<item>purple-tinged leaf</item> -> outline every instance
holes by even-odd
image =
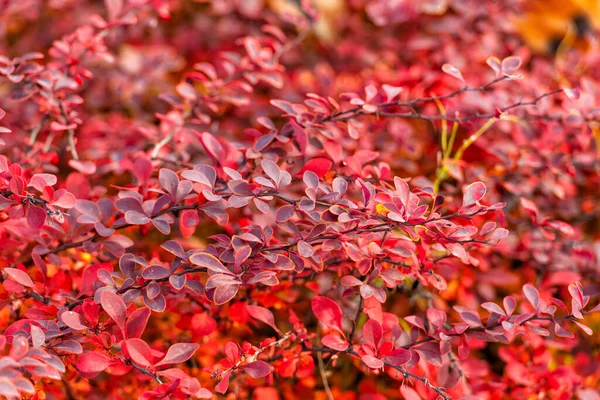
[[[503,73],[508,76],[511,76],[514,72],[520,68],[521,64],[521,60],[519,57],[515,56],[510,56],[503,59],[501,65],[502,73]]]
[[[539,293],[537,289],[533,286],[529,284],[525,284],[523,287],[523,291],[525,296],[530,303],[536,311],[538,310],[539,302]]]
[[[491,313],[496,313],[503,316],[507,316],[505,312],[501,307],[494,303],[490,302],[486,302],[481,305],[484,309],[488,310]]]
[[[39,229],[43,227],[45,223],[47,214],[41,207],[35,206],[29,206],[27,213],[27,222],[29,227],[33,229]]]
[[[189,259],[192,264],[207,268],[209,270],[226,274],[231,274],[231,272],[214,256],[208,253],[202,252],[198,252],[191,255]]]
[[[294,215],[295,209],[293,205],[284,205],[277,210],[276,215],[276,221],[279,223],[285,222],[289,220]]]
[[[411,360],[411,352],[408,350],[402,348],[398,348],[385,355],[383,358],[383,361],[388,364],[394,366],[399,366],[405,364]]]
[[[473,205],[477,204],[479,200],[483,198],[486,192],[486,188],[483,182],[475,182],[464,188],[463,194],[463,198],[462,209],[465,209]]]
[[[171,273],[168,269],[161,266],[153,265],[143,270],[142,275],[143,278],[148,280],[153,279],[153,280],[162,279],[169,277]]]
[[[245,365],[241,367],[249,376],[256,379],[264,377],[271,373],[271,366],[267,362],[260,360],[250,363]]]

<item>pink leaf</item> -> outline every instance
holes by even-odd
[[[385,364],[384,363],[383,361],[371,355],[366,354],[361,357],[361,359],[366,366],[372,369],[378,369],[383,368]]]
[[[144,341],[140,339],[134,338],[125,340],[122,345],[122,350],[125,355],[126,356],[139,367],[146,368],[152,366],[152,351],[148,344]]]
[[[496,304],[491,302],[486,302],[481,305],[484,309],[485,309],[489,311],[491,313],[496,313],[503,316],[507,316],[504,310],[502,310],[502,308]]]
[[[123,0],[105,0],[105,3],[107,7],[109,16],[109,20],[110,22],[114,22],[119,16],[122,10],[123,6]]]
[[[464,83],[465,82],[461,72],[457,68],[450,64],[444,64],[442,67],[442,71],[451,76],[459,80]]]
[[[196,91],[195,90],[193,86],[189,83],[185,82],[181,82],[176,86],[176,90],[178,94],[182,96],[185,99],[191,101],[195,101],[197,97]]]
[[[198,252],[189,257],[189,261],[193,264],[206,268],[212,271],[221,273],[230,274],[230,271],[214,256],[208,253],[202,252]]]
[[[84,324],[81,315],[75,312],[71,311],[67,311],[61,314],[61,318],[62,322],[70,328],[76,330],[83,330],[90,328]]]
[[[349,347],[349,343],[343,338],[337,334],[329,334],[322,337],[321,342],[324,346],[340,351],[345,351]]]
[[[154,366],[156,367],[168,364],[172,364],[181,363],[186,361],[190,359],[195,351],[199,348],[199,344],[189,343],[178,343],[173,345],[168,349],[167,353],[163,359]]]
[[[3,270],[9,277],[25,287],[36,288],[34,283],[27,273],[21,270],[14,268],[4,268]]]
[[[527,284],[523,286],[523,291],[527,299],[531,304],[534,308],[536,311],[539,305],[539,293],[537,289],[533,286],[529,284]]]
[[[298,247],[298,252],[299,252],[301,256],[306,258],[310,257],[314,254],[314,250],[312,246],[304,240],[300,240],[297,245]]]
[[[89,161],[85,161],[73,160],[73,159],[69,161],[69,165],[74,169],[80,172],[85,175],[93,175],[96,171],[96,164],[93,162]]]
[[[426,313],[427,319],[432,326],[437,329],[442,329],[445,322],[446,322],[447,316],[445,312],[444,311],[433,308],[429,308]]]
[[[465,209],[475,204],[484,197],[485,193],[486,193],[486,189],[485,185],[481,182],[474,182],[466,187],[463,192],[463,198],[462,209]]]
[[[508,76],[512,75],[515,71],[519,69],[521,65],[521,60],[519,57],[515,56],[510,56],[503,59],[501,64],[502,72],[503,73]]]
[[[398,87],[392,86],[385,84],[383,84],[382,87],[386,95],[386,102],[390,102],[396,98],[402,91],[403,89],[402,87]]]
[[[573,321],[576,325],[580,327],[587,335],[593,335],[593,331],[587,326],[579,322],[575,321]]]
[[[503,300],[504,309],[506,310],[506,315],[511,316],[514,311],[516,307],[516,303],[515,299],[511,296],[506,296]]]
[[[496,57],[490,56],[486,61],[487,65],[491,67],[494,71],[496,75],[496,77],[499,77],[502,71],[501,61]]]
[[[93,374],[101,373],[116,362],[106,356],[102,354],[94,352],[89,352],[82,355],[78,360],[76,366],[77,370],[86,373]]]
[[[400,391],[404,400],[422,400],[422,399],[416,391],[408,386],[404,385],[400,386]]]
[[[101,295],[101,303],[100,301],[102,307],[116,323],[123,333],[125,328],[126,314],[127,312],[125,304],[119,295],[113,292],[109,291],[104,291]]]
[[[564,88],[563,91],[568,98],[574,100],[576,100],[580,98],[580,94],[579,90],[575,89],[568,88]]]

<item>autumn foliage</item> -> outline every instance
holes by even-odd
[[[526,1],[406,0],[196,0],[8,0],[0,3],[0,395],[10,399],[344,399],[367,400],[394,399],[600,399],[600,146],[600,48],[592,23],[571,42],[566,29],[555,49],[526,22],[537,18]],[[571,23],[578,6],[552,9],[553,18]]]

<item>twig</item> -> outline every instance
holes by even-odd
[[[334,397],[329,386],[325,370],[325,368],[322,356],[322,352],[317,352],[317,357],[320,375],[322,380],[325,391],[329,400],[334,400]]]

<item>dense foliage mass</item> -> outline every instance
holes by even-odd
[[[0,394],[9,399],[176,399],[220,397],[246,399],[600,399],[600,318],[600,225],[600,45],[593,36],[593,25],[569,35],[573,13],[550,10],[567,27],[559,38],[531,28],[543,9],[527,15],[528,2],[465,0],[202,0],[10,0],[0,2],[0,169]]]

